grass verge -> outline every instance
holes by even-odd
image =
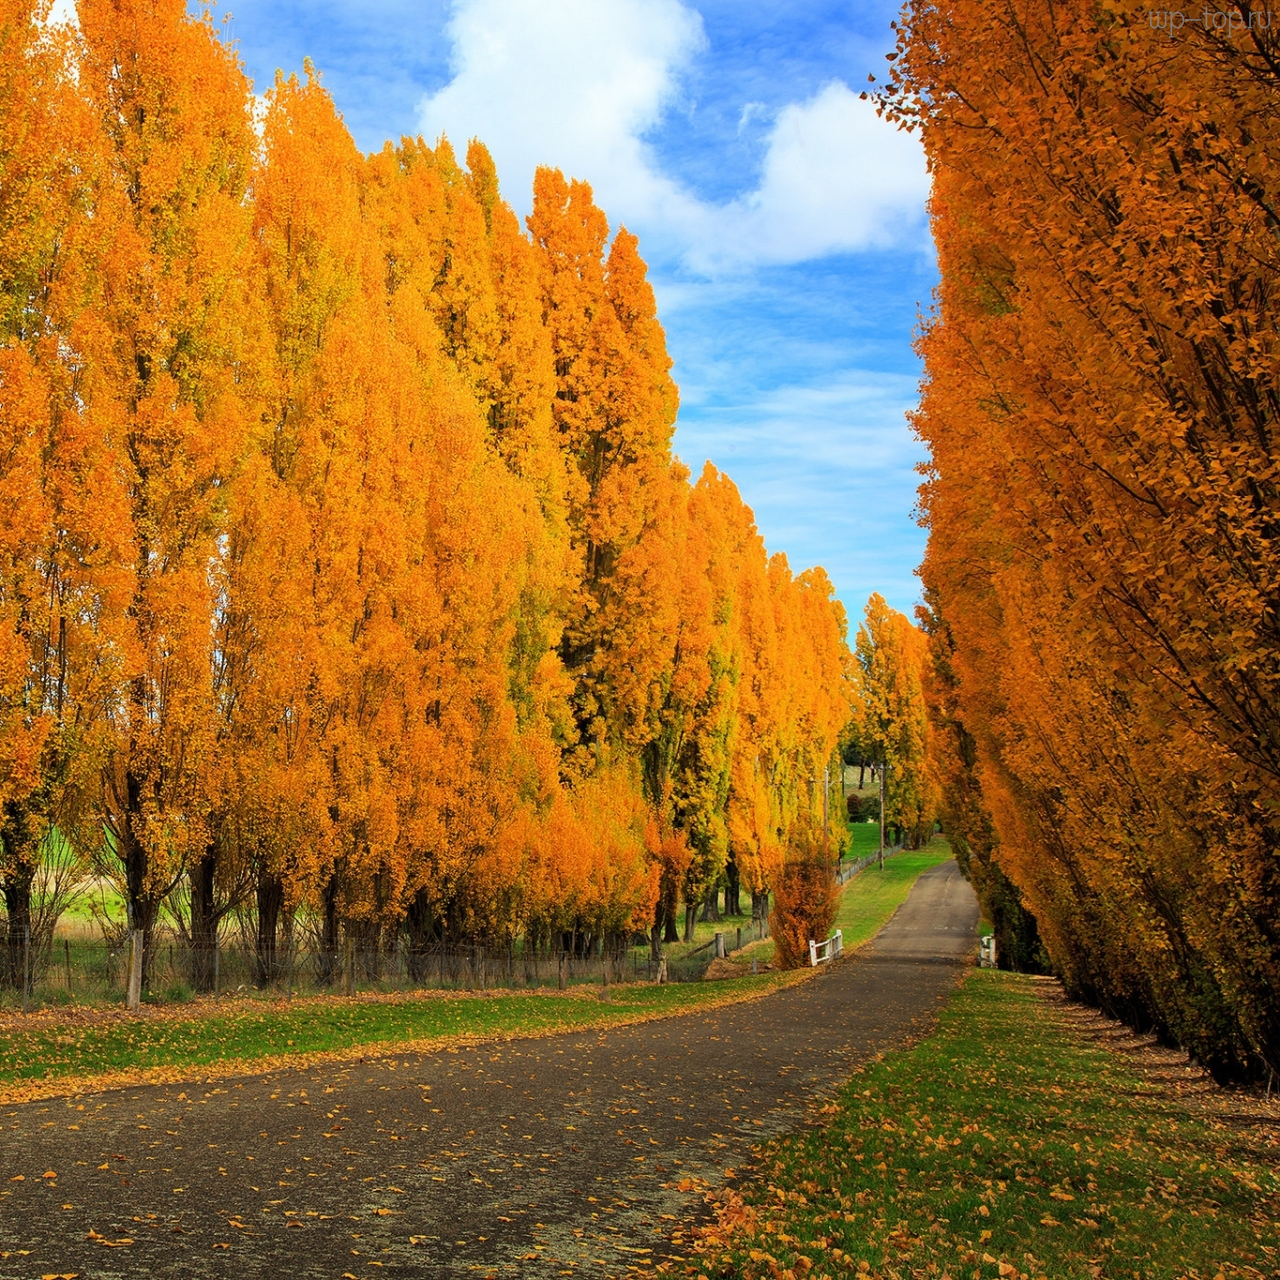
[[[1280,1181],[1276,1173],[1276,1137],[1197,1115],[1137,1074],[1117,1053],[1080,1042],[1036,995],[1034,980],[978,970],[964,983],[930,1038],[859,1072],[828,1110],[824,1126],[779,1139],[764,1149],[756,1180],[731,1197],[702,1244],[701,1272],[708,1277],[964,1277],[1048,1277],[1057,1280],[1262,1277],[1280,1274]]]
[[[879,823],[860,823],[846,823],[847,836],[846,847],[846,856],[852,858],[862,857],[876,852],[879,845]]]
[[[350,998],[324,997],[271,1004],[244,1001],[183,1007],[137,1018],[119,1011],[78,1021],[42,1020],[26,1029],[18,1019],[10,1020],[0,1040],[0,1102],[141,1082],[242,1073],[369,1053],[423,1050],[446,1044],[615,1026],[696,1011],[765,994],[802,975],[770,974],[726,984],[633,985],[610,988],[608,1001],[596,998],[599,988],[550,993]]]

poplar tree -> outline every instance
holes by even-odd
[[[119,873],[131,928],[141,932],[148,956],[161,903],[208,841],[205,783],[213,728],[211,642],[217,605],[208,569],[217,552],[226,486],[243,455],[256,412],[254,379],[241,377],[251,357],[253,307],[248,298],[251,209],[246,196],[254,157],[248,85],[235,57],[208,23],[190,20],[178,0],[86,0],[78,9],[86,54],[79,65],[80,87],[97,119],[103,160],[95,197],[98,285],[92,313],[80,327],[86,368],[85,402],[112,439],[127,491],[133,574],[122,682],[111,711],[115,732],[104,779],[109,856]]]

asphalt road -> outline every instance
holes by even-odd
[[[925,1032],[973,951],[978,907],[952,862],[922,875],[903,907],[870,945],[809,981],[756,1001],[640,1025],[182,1086],[145,1087],[0,1108],[0,1277],[264,1277],[491,1276],[622,1275],[634,1264],[681,1255],[690,1224],[704,1211],[697,1188],[744,1168],[760,1138],[798,1125],[815,1099],[837,1087],[855,1065]]]

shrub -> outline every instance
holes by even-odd
[[[850,794],[846,800],[846,805],[849,822],[861,822],[864,818],[864,805],[861,797],[856,794]]]
[[[809,940],[823,940],[827,938],[837,910],[839,891],[834,881],[832,865],[836,854],[834,842],[816,825],[801,819],[796,823],[789,841],[786,859],[774,885],[774,906],[770,920],[771,932],[776,944],[777,960],[781,968],[797,968],[809,962]]]

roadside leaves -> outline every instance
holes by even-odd
[[[1274,1273],[1280,1263],[1280,1181],[1274,1169],[1279,1140],[1272,1131],[1218,1122],[1151,1088],[1122,1057],[1078,1042],[1036,994],[1033,980],[986,972],[972,975],[941,1019],[937,1033],[914,1049],[891,1055],[852,1079],[821,1126],[775,1140],[767,1146],[755,1180],[738,1190],[720,1192],[717,1224],[700,1237],[701,1273],[755,1280],[815,1268],[814,1274],[891,1276],[962,1274],[969,1280],[1050,1276],[1063,1280],[1090,1280],[1109,1275],[1247,1277]]]

